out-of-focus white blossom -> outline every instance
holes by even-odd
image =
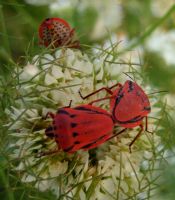
[[[174,4],[175,3],[174,0],[153,0],[155,1],[151,1],[151,8],[153,13],[156,17],[160,17],[164,15]]]
[[[76,0],[58,0],[50,4],[50,8],[51,12],[55,13],[60,11],[67,10],[78,9],[80,13],[81,12],[85,12],[87,8],[93,8],[97,15],[97,20],[96,18],[95,24],[93,28],[89,33],[90,39],[94,40],[98,40],[102,38],[107,36],[110,32],[114,31],[118,27],[120,26],[122,21],[123,15],[121,2],[118,0],[115,1],[111,0],[99,0],[93,1],[95,0],[81,1],[83,2]]]
[[[47,5],[55,1],[56,0],[25,0],[26,3],[38,6]]]
[[[168,64],[175,64],[175,58],[174,60],[175,50],[175,30],[167,31],[159,29],[153,33],[149,38],[147,41],[146,45],[148,49],[149,50],[154,51],[160,54],[165,60]]]
[[[94,40],[104,37],[109,34],[109,32],[113,31],[118,27],[121,25],[122,20],[123,16],[121,3],[118,0],[114,2],[113,0],[107,0],[109,1],[103,0],[104,1],[99,0],[95,1],[91,0],[92,1],[88,1],[90,5],[96,8],[98,15],[98,17],[96,23],[94,27],[94,30],[92,30],[91,37]]]
[[[72,3],[70,0],[55,0],[52,4],[51,2],[49,6],[51,11],[57,11],[61,9],[69,9],[72,5],[73,1]],[[77,1],[75,0],[74,4],[75,3],[77,3]]]

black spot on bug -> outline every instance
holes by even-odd
[[[120,88],[115,102],[115,106],[117,106],[122,98],[123,98],[124,94],[122,91],[122,88]]]
[[[77,126],[77,123],[71,123],[71,127],[73,128]]]
[[[74,144],[80,144],[80,141],[75,141]]]
[[[128,92],[130,92],[134,90],[134,86],[132,81],[129,81],[129,87]]]
[[[73,132],[72,135],[74,138],[78,136],[79,134],[77,132]]]
[[[77,117],[75,116],[77,115],[73,114],[69,116],[72,118]]]

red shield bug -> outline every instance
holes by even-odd
[[[143,126],[142,122],[145,117],[146,121],[146,128],[145,130],[149,132],[147,129],[147,115],[150,113],[151,109],[149,100],[147,96],[140,86],[136,83],[132,81],[128,80],[124,83],[124,86],[119,83],[118,83],[109,88],[108,87],[104,87],[84,97],[83,97],[80,92],[80,96],[84,99],[85,99],[101,91],[101,90],[105,90],[112,96],[106,97],[92,101],[90,104],[103,100],[108,99],[110,99],[110,110],[115,124],[121,126],[125,128],[133,128],[137,126],[140,126],[140,131],[129,145],[129,148],[131,152],[131,147],[136,140],[140,135],[143,130]],[[116,87],[118,86],[117,90],[112,91],[112,88]]]
[[[51,138],[55,138],[55,140],[58,144],[61,149],[66,152],[72,153],[80,149],[87,150],[94,148],[98,146],[108,140],[115,136],[111,133],[113,133],[113,128],[114,124],[113,120],[111,116],[107,111],[95,106],[89,105],[81,105],[74,108],[67,107],[59,109],[56,114],[50,113],[47,114],[53,119],[52,125],[48,127],[45,131],[46,135]]]
[[[76,30],[72,29],[71,29],[70,25],[64,20],[60,18],[48,18],[44,20],[39,27],[39,37],[41,41],[39,42],[43,45],[47,47],[49,46],[53,48],[55,48],[65,46],[77,48],[79,48],[79,44],[78,41],[74,41],[73,43],[74,31]]]

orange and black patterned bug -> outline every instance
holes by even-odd
[[[59,109],[56,114],[50,113],[47,114],[53,119],[52,125],[48,127],[45,131],[46,135],[51,138],[54,138],[58,145],[63,151],[71,153],[75,152],[80,149],[87,150],[94,148],[98,146],[108,140],[115,136],[113,134],[113,129],[114,123],[111,115],[106,110],[90,105],[81,105],[74,108],[67,107]]]
[[[59,18],[48,18],[44,20],[39,27],[39,32],[40,44],[41,44],[47,47],[50,46],[51,48],[55,48],[65,46],[76,48],[79,48],[79,42],[77,41],[73,41],[75,29],[71,29],[70,25],[63,19]]]

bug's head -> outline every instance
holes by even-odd
[[[46,128],[45,132],[46,136],[47,136],[52,139],[55,137],[54,129],[53,126],[48,126],[50,127]]]
[[[44,23],[43,21],[44,26],[48,26],[47,27],[51,25],[53,25],[53,20],[50,18],[48,18],[44,20]]]

